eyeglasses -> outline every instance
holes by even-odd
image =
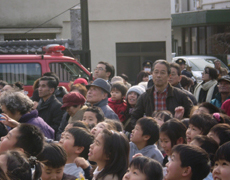
[[[96,70],[99,71],[104,71],[106,70],[101,67],[97,67],[93,70],[96,71]]]

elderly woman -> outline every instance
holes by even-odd
[[[214,97],[215,99],[215,94],[218,92],[217,81],[218,76],[217,71],[215,68],[206,66],[202,74],[202,79],[203,81],[197,85],[194,91],[194,95],[199,103],[206,102],[210,102]]]
[[[38,116],[38,111],[36,110],[32,110],[33,105],[34,105],[32,100],[27,96],[21,92],[8,91],[4,92],[3,92],[0,98],[0,103],[5,116],[5,124],[11,127],[15,125],[14,120],[20,123],[25,123],[32,124],[39,127],[44,134],[47,138],[54,139],[54,131],[42,118]]]

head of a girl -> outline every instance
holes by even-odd
[[[23,152],[14,150],[11,150],[1,153],[0,158],[0,166],[6,175],[11,179],[26,180],[39,179],[41,175],[42,171],[41,170],[41,164],[33,158],[31,158],[27,159],[26,155]],[[32,178],[32,175],[31,168],[35,168],[34,174],[34,178]]]
[[[160,129],[160,142],[161,146],[164,150],[167,155],[170,156],[171,154],[171,150],[173,146],[178,144],[182,144],[186,143],[186,134],[185,136],[186,129],[185,125],[180,121],[176,119],[171,119],[163,124]]]
[[[161,110],[157,111],[154,111],[152,115],[157,122],[158,125],[161,126],[162,126],[162,124],[170,119],[174,118],[173,117],[172,113],[170,111],[166,110]]]
[[[190,143],[196,135],[207,135],[209,131],[212,127],[218,123],[211,115],[207,114],[196,114],[192,116],[189,121],[189,125],[187,130],[186,133],[187,144],[191,144]]]
[[[214,180],[218,179],[223,180],[228,180],[230,176],[230,146],[230,142],[226,142],[226,143],[221,146],[220,146],[215,155],[214,159],[215,165],[214,163],[214,168],[212,174]]]
[[[36,156],[42,151],[44,143],[44,136],[40,129],[37,127],[33,125],[27,124],[21,124],[10,131],[9,131],[7,135],[1,138],[0,149],[0,153],[8,150],[17,149],[23,149],[24,152],[29,156]]]
[[[161,164],[157,161],[151,158],[143,156],[142,156],[132,159],[132,161],[130,163],[129,167],[125,175],[124,175],[122,180],[162,180],[163,178],[163,172]]]
[[[207,65],[204,69],[204,70],[202,74],[202,79],[204,82],[208,82],[208,81],[217,79],[218,78],[218,74],[216,69],[212,67],[208,66]]]
[[[126,98],[128,106],[133,107],[136,105],[138,97],[145,92],[145,90],[142,86],[136,85],[128,89],[126,96]]]
[[[49,180],[55,178],[57,178],[54,180],[61,180],[63,176],[64,167],[66,163],[67,159],[67,155],[64,149],[60,146],[54,143],[45,144],[43,151],[38,155],[38,160],[43,163],[42,170],[42,174],[41,176],[42,180]]]
[[[226,142],[228,142],[230,139],[230,126],[229,124],[221,123],[219,124],[218,124],[212,127],[209,132],[207,136],[213,138],[219,145],[220,146]]]
[[[119,177],[117,178],[121,180],[126,171],[128,167],[129,142],[128,141],[127,137],[122,133],[106,129],[103,130],[103,131],[99,133],[97,137],[95,138],[94,143],[90,145],[89,153],[87,158],[91,161],[95,161],[96,162],[98,167],[98,171],[102,171],[97,175],[98,180],[100,178],[104,179],[103,178],[107,175],[111,175]]]
[[[83,117],[82,121],[86,122],[88,125],[91,130],[96,124],[97,124],[103,121],[104,121],[105,117],[104,119],[104,114],[102,110],[98,107],[95,106],[87,108],[83,115]]]
[[[114,83],[111,88],[111,93],[110,91],[111,97],[111,99],[114,101],[122,100],[125,96],[127,91],[127,89],[125,85],[121,83]]]
[[[196,114],[202,114],[204,113],[211,114],[215,113],[220,112],[219,108],[218,108],[214,105],[208,102],[204,102],[198,105],[198,109],[193,113]]]
[[[108,130],[115,129],[111,126],[112,125],[104,121],[99,123],[98,123],[95,127],[90,130],[92,131],[90,131],[93,136],[96,137],[97,137],[98,134],[105,129],[110,129]]]

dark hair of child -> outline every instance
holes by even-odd
[[[94,107],[89,107],[84,111],[86,112],[87,111],[91,111],[89,112],[95,113],[97,119],[97,123],[101,122],[105,120],[104,114],[100,107],[92,106]]]
[[[181,167],[186,167],[190,166],[192,171],[192,173],[191,180],[202,180],[208,175],[210,171],[210,167],[209,158],[207,152],[201,148],[197,146],[193,146],[184,144],[173,146],[172,153],[176,153],[179,155],[181,162]]]
[[[230,125],[230,117],[227,115],[223,113],[213,113],[213,117],[219,122],[217,123],[226,123]]]
[[[17,138],[17,143],[16,141],[15,147],[18,147],[24,149],[25,153],[29,156],[36,156],[42,151],[44,143],[44,136],[40,129],[37,127],[33,125],[23,123],[18,126],[17,126],[19,134]]]
[[[144,77],[148,77],[150,74],[150,73],[143,70],[139,72],[137,76],[137,83],[136,84],[140,83],[141,82],[142,82]]]
[[[211,166],[214,166],[214,156],[219,146],[216,141],[211,138],[208,137],[204,135],[198,135],[194,137],[193,142],[194,140],[198,142],[199,146],[200,147],[206,151],[209,155],[209,159],[211,160]]]
[[[125,134],[114,131],[108,130],[109,129],[104,129],[102,133],[102,136],[104,140],[104,147],[103,149],[104,153],[108,158],[105,165],[103,170],[98,174],[96,179],[102,179],[107,176],[106,175],[110,174],[115,176],[117,175],[119,180],[120,178],[121,180],[126,171],[127,170],[129,161],[128,162],[129,154],[129,142]]]
[[[71,128],[66,131],[71,134],[74,138],[74,146],[84,147],[84,150],[81,152],[80,157],[82,157],[86,159],[88,159],[89,148],[90,146],[93,142],[94,138],[90,133],[91,132],[89,132],[83,128],[77,127],[73,127],[75,128]]]
[[[8,176],[6,174],[0,166],[0,179],[5,180],[10,180]]]
[[[138,119],[139,120],[135,123],[139,125],[140,125],[141,128],[143,132],[142,136],[146,135],[150,135],[150,137],[147,142],[147,145],[152,145],[158,141],[159,137],[159,127],[157,123],[154,119],[155,118],[149,117],[145,117]]]
[[[26,155],[20,151],[10,150],[12,151],[6,151],[1,154],[1,155],[5,155],[7,159],[7,164],[6,162],[7,168],[7,170],[6,175],[10,178],[8,179],[15,180],[36,180],[40,179],[40,177],[42,173],[41,166],[40,162],[32,158],[27,159]],[[34,168],[35,170],[33,174],[33,178],[32,175],[31,168]]]
[[[172,147],[177,144],[178,139],[180,138],[184,139],[183,140],[184,145],[186,142],[186,131],[187,129],[184,124],[180,121],[174,118],[175,119],[172,119],[164,123],[160,128],[160,133],[163,133],[168,136],[171,142],[171,145]]]
[[[147,179],[145,180],[162,180],[163,178],[163,170],[161,164],[157,161],[151,158],[143,156],[138,157],[134,158],[133,158],[131,162],[130,163],[129,167],[133,167],[132,166],[136,169],[137,169],[141,172],[146,175]]]
[[[55,168],[59,168],[65,166],[67,159],[67,155],[65,151],[62,147],[55,143],[46,143],[43,150],[37,157],[40,162],[41,162],[45,165],[49,167]]]
[[[218,135],[218,137],[220,141],[219,146],[220,146],[226,142],[230,141],[230,126],[229,124],[221,123],[222,124],[218,124],[214,126],[210,129],[210,132],[214,133],[217,137]]]
[[[212,127],[218,123],[210,114],[196,114],[192,116],[189,121],[189,124],[191,124],[201,130],[201,134],[203,135],[207,135],[209,131]]]
[[[126,94],[127,90],[127,88],[124,84],[120,83],[114,83],[111,88],[111,91],[116,90],[120,91],[122,95],[123,98]]]
[[[173,118],[173,116],[171,112],[167,110],[157,110],[159,111],[154,111],[152,115],[152,117],[157,117],[155,118],[159,117],[165,120],[163,121],[166,122],[168,120]]]
[[[225,160],[229,162],[230,162],[230,152],[229,154],[230,150],[230,142],[228,142],[224,143],[224,144],[220,146],[215,155],[214,160],[215,161],[221,160]]]
[[[214,105],[208,102],[204,102],[198,105],[199,108],[202,107],[203,107],[207,109],[208,109],[209,113],[212,114],[218,112],[220,112],[219,108],[218,108]]]
[[[75,120],[77,121],[73,121],[69,123],[72,124],[73,127],[79,127],[83,128],[88,131],[89,131],[88,125],[84,122],[79,120]]]
[[[110,119],[106,119],[105,122],[109,124],[111,124],[112,128],[113,126],[115,130],[119,132],[123,132],[123,124],[119,121],[114,120]]]
[[[189,118],[184,118],[180,121],[186,126],[187,129],[189,125]]]

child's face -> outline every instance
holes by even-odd
[[[54,168],[47,166],[43,165],[42,170],[42,174],[41,179],[44,180],[61,180],[63,176],[64,166],[63,166],[59,168]]]
[[[145,180],[147,179],[146,175],[139,170],[139,169],[133,167],[135,166],[130,166],[132,167],[129,167],[127,171],[123,177],[123,179],[121,180]]]
[[[214,180],[229,180],[230,174],[230,162],[229,162],[225,160],[219,160],[215,162],[214,168],[212,173],[213,179]]]
[[[5,154],[1,154],[3,155],[0,155],[0,167],[6,174],[7,172],[7,158]]]
[[[69,129],[73,127],[73,124],[69,123],[69,125],[68,123],[61,135],[61,137],[59,141],[59,145],[63,146],[61,145],[63,145],[65,132]]]
[[[18,140],[17,138],[19,135],[18,129],[17,127],[15,128],[10,131],[9,131],[7,135],[3,137],[1,137],[0,148],[0,153],[5,151],[13,149]]]
[[[154,118],[159,126],[160,128],[164,122],[164,121],[163,117],[160,117],[160,115],[156,117],[154,117]]]
[[[104,168],[107,158],[108,159],[105,154],[104,151],[104,142],[103,133],[99,133],[96,137],[93,144],[90,145],[90,147],[88,157],[89,160],[92,161],[96,162],[97,164],[100,168]]]
[[[169,156],[171,155],[171,151],[172,147],[171,141],[168,136],[164,133],[162,133],[164,132],[160,133],[160,139],[159,137],[160,141],[160,144],[163,149],[164,149],[165,153]]]
[[[210,131],[207,136],[211,138],[217,142],[219,145],[220,143],[220,139],[219,138],[214,132]]]
[[[138,124],[136,124],[134,129],[132,131],[130,138],[131,141],[136,144],[140,143],[144,141],[143,138],[143,132],[141,126]]]
[[[97,123],[97,121],[96,114],[90,111],[85,111],[85,113],[84,113],[82,121],[86,122],[88,125],[96,125]]]
[[[191,124],[190,123],[186,132],[186,134],[187,144],[191,144],[190,143],[196,135],[200,135],[202,133],[200,129],[196,127]]]
[[[166,170],[167,172],[165,176],[165,179],[170,180],[177,180],[182,179],[182,174],[185,170],[185,168],[181,167],[181,162],[179,154],[175,152],[173,152],[171,158],[171,160],[166,164],[167,170]]]
[[[122,97],[122,94],[119,90],[115,89],[112,89],[110,93],[111,95],[111,99],[114,101],[120,100],[124,97]]]
[[[71,155],[75,153],[76,145],[74,148],[74,144],[75,140],[73,135],[68,132],[65,132],[64,135],[63,139],[62,146],[65,150],[67,154],[67,155]]]
[[[137,97],[138,97],[136,92],[130,92],[127,97],[127,99],[128,103],[132,106],[135,106],[137,102]]]
[[[102,122],[98,123],[91,131],[91,133],[94,137],[98,137],[97,136],[101,131],[107,127],[106,124],[107,123]]]

